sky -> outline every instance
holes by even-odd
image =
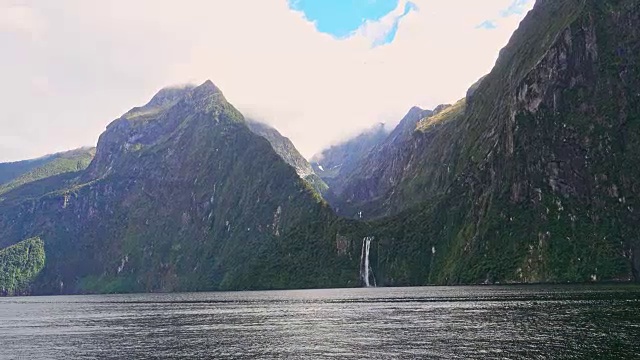
[[[0,0],[0,99],[0,161],[13,161],[94,144],[108,124],[133,107],[143,105],[160,89],[166,86],[212,80],[223,92],[228,100],[247,116],[269,123],[291,139],[304,156],[309,157],[323,149],[379,122],[394,125],[413,105],[430,108],[462,98],[471,84],[490,71],[500,51],[535,0],[212,0],[208,1],[114,0]]]

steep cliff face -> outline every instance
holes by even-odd
[[[512,281],[589,281],[605,279],[627,280],[638,277],[638,252],[640,232],[638,225],[638,168],[630,165],[638,161],[640,135],[640,72],[639,4],[635,1],[564,0],[560,1],[538,1],[502,52],[494,69],[479,85],[470,99],[443,122],[437,118],[426,119],[419,126],[417,145],[424,136],[430,136],[430,148],[420,147],[422,175],[409,165],[391,199],[408,194],[427,199],[419,206],[377,223],[381,232],[380,269],[390,283],[442,283]]]
[[[493,71],[472,87],[464,100],[429,112],[414,108],[395,131],[363,146],[346,147],[329,158],[339,165],[331,181],[337,190],[334,207],[342,214],[376,220],[358,221],[339,219],[299,175],[309,168],[276,152],[280,146],[251,131],[245,121],[210,81],[195,87],[162,90],[152,101],[114,121],[100,139],[94,160],[84,172],[60,174],[17,187],[3,194],[0,203],[0,250],[37,235],[44,241],[46,261],[28,290],[37,293],[56,293],[360,286],[362,245],[370,249],[369,263],[379,285],[404,285],[515,282],[568,282],[640,279],[640,168],[634,165],[640,157],[640,4],[634,0],[539,0],[502,51]],[[327,173],[336,167],[317,162]]]
[[[269,141],[275,151],[283,160],[294,168],[299,176],[312,186],[319,194],[327,193],[328,187],[324,182],[314,171],[311,165],[299,152],[291,141],[274,128],[266,124],[254,120],[248,119],[247,124],[252,132],[263,137]]]
[[[156,291],[327,286],[356,280],[357,275],[341,274],[346,258],[338,256],[329,228],[335,220],[330,210],[286,162],[281,159],[267,140],[251,132],[240,113],[224,100],[222,93],[209,81],[198,87],[160,93],[162,101],[153,100],[144,107],[134,109],[112,123],[100,138],[95,158],[87,170],[71,183],[55,181],[46,192],[35,198],[18,198],[0,203],[0,249],[38,234],[45,242],[47,261],[33,288],[36,293],[61,293],[131,291]],[[275,272],[274,268],[283,269],[283,274]]]

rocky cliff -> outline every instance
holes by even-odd
[[[99,141],[94,160],[85,171],[48,177],[7,191],[0,202],[0,249],[23,255],[25,246],[12,247],[24,239],[39,237],[44,242],[45,264],[23,289],[36,293],[68,293],[358,286],[366,282],[360,275],[365,255],[378,285],[460,284],[465,283],[627,281],[640,279],[639,168],[634,165],[640,158],[640,4],[634,0],[539,0],[502,51],[493,70],[470,89],[463,100],[428,113],[414,108],[392,134],[337,151],[334,176],[335,199],[330,200],[339,213],[368,221],[339,219],[313,188],[298,175],[306,167],[278,152],[280,142],[252,132],[242,116],[210,81],[199,86],[163,90],[145,106],[134,109],[111,123]],[[18,261],[12,269],[25,268]]]
[[[16,197],[0,203],[0,248],[12,245],[23,239],[38,235],[45,241],[47,261],[33,288],[34,293],[54,293],[197,290],[326,286],[357,281],[357,275],[341,274],[342,266],[329,230],[334,218],[329,208],[298,175],[295,169],[281,159],[267,140],[251,132],[241,114],[228,103],[218,88],[209,81],[195,88],[163,90],[146,105],[132,110],[110,124],[99,140],[95,157],[90,166],[72,182],[54,180],[42,193],[32,197]]]
[[[623,280],[638,279],[640,235],[638,225],[638,170],[632,164],[637,162],[640,119],[640,73],[639,3],[634,1],[561,0],[537,2],[501,53],[495,67],[468,97],[447,111],[420,122],[397,185],[389,197],[390,203],[400,205],[394,217],[376,222],[380,233],[379,269],[390,283],[449,283]]]

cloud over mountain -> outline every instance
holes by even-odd
[[[491,68],[498,53],[524,14],[506,11],[515,3],[511,0],[461,1],[435,0],[399,1],[396,10],[376,21],[367,21],[350,36],[338,38],[322,32],[301,11],[292,9],[287,1],[199,2],[159,2],[150,0],[95,2],[65,0],[55,3],[44,1],[11,4],[0,12],[0,42],[5,54],[0,60],[0,75],[4,79],[0,94],[6,104],[0,111],[0,126],[3,130],[0,161],[13,160],[91,144],[111,120],[148,97],[158,88],[174,83],[197,82],[210,77],[243,112],[272,124],[291,139],[305,156],[309,156],[322,148],[374,123],[398,121],[413,104],[428,108],[462,97],[468,86]],[[489,19],[495,24],[495,29],[477,29],[478,24]],[[394,35],[390,43],[372,47],[372,42],[387,40]]]

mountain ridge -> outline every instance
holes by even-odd
[[[76,172],[83,170],[88,166],[95,154],[95,147],[84,147],[63,152],[47,155],[36,159],[10,163],[0,163],[0,177],[4,182],[0,181],[0,200],[7,193],[16,188],[43,180],[49,177]]]
[[[26,185],[10,191],[0,203],[0,250],[38,236],[44,243],[46,262],[27,290],[35,294],[262,289],[357,286],[367,283],[360,273],[365,255],[378,284],[386,286],[559,282],[640,281],[639,170],[631,165],[640,159],[640,35],[640,6],[633,0],[538,0],[502,51],[492,71],[472,86],[462,100],[431,111],[413,108],[390,135],[376,130],[371,137],[335,153],[336,175],[328,182],[330,192],[324,197],[299,175],[308,166],[300,158],[284,159],[296,150],[282,135],[265,128],[254,131],[211,81],[190,89],[165,92],[112,122],[100,137],[95,158],[86,170],[38,180],[43,186],[26,197],[20,193]]]
[[[329,198],[332,198],[341,193],[344,185],[344,178],[357,167],[360,160],[377,145],[383,141],[388,135],[387,130],[384,123],[378,123],[355,136],[345,140],[324,150],[320,153],[313,156],[310,161],[314,171],[328,186],[330,190]]]
[[[632,169],[620,167],[618,158],[633,162],[637,152],[631,148],[613,150],[613,144],[628,144],[637,142],[638,106],[633,90],[638,69],[638,55],[638,32],[632,25],[640,13],[632,1],[539,1],[522,23],[502,52],[492,72],[484,78],[458,115],[432,125],[426,123],[423,132],[431,138],[426,149],[419,146],[414,152],[424,154],[418,159],[433,166],[410,166],[403,171],[396,198],[422,199],[421,204],[402,209],[391,219],[380,220],[380,231],[385,233],[388,248],[384,250],[387,276],[405,280],[396,283],[423,283],[426,277],[429,283],[530,282],[578,282],[602,280],[638,280],[638,248],[635,207],[630,198],[637,192]],[[393,244],[394,238],[415,239],[411,245]],[[419,174],[431,168],[429,177]],[[618,122],[622,115],[626,122]]]
[[[317,226],[331,226],[332,213],[319,197],[274,150],[266,139],[250,131],[241,114],[230,105],[213,85],[206,82],[159,111],[131,112],[110,124],[100,138],[93,162],[73,184],[63,183],[37,198],[0,204],[0,249],[35,235],[41,236],[48,248],[47,261],[33,288],[34,293],[64,293],[241,289],[261,287],[284,287],[284,282],[302,287],[313,279],[321,279],[318,273],[335,273],[335,276],[323,276],[328,287],[338,278],[346,282],[345,275],[339,275],[340,266],[325,268],[315,263],[322,260],[340,261],[331,254],[331,240],[308,224],[322,220]],[[279,259],[280,266],[309,267],[308,275],[295,277],[273,276],[273,270],[262,270],[259,277],[256,269],[274,264],[262,264],[263,259],[294,245],[295,240],[306,239],[313,247],[295,249],[296,257]],[[309,265],[293,265],[305,256]],[[319,252],[328,252],[320,258],[310,256]]]

